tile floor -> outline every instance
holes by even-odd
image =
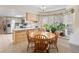
[[[24,41],[17,44],[12,44],[12,34],[6,34],[8,35],[4,34],[2,35],[0,35],[0,52],[3,53],[26,53],[27,51],[27,41]],[[67,39],[59,38],[58,43],[59,54],[60,53],[69,53],[73,52],[71,46],[70,48],[70,44],[69,44]],[[50,52],[51,53],[57,52],[56,51],[51,49]],[[33,51],[31,49],[31,51],[29,53]]]

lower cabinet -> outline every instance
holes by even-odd
[[[14,31],[13,34],[13,42],[14,44],[22,42],[26,40],[27,40],[27,35],[26,30],[21,30],[17,31]]]

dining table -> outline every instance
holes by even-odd
[[[56,36],[55,34],[51,32],[41,31],[34,31],[29,34],[29,35],[32,40],[34,40],[34,37],[37,35],[43,35],[47,37],[46,40],[49,41],[54,41]]]

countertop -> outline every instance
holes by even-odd
[[[12,30],[14,31],[18,31],[23,30],[34,29],[36,28],[16,28]]]

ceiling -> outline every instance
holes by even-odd
[[[30,12],[31,11],[35,13],[43,11],[39,8],[43,5],[0,5],[0,16],[24,16],[26,12]],[[46,11],[52,11],[65,8],[69,5],[45,5],[46,7]]]

